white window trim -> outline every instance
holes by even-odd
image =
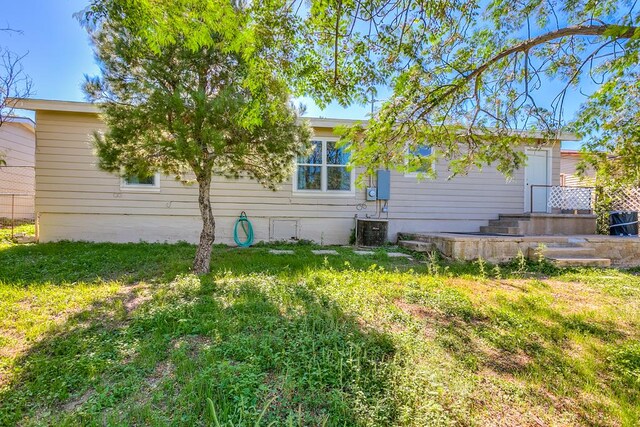
[[[327,165],[326,160],[326,142],[337,142],[340,138],[330,137],[319,137],[315,138],[312,138],[311,141],[320,141],[322,144],[322,164],[312,165],[311,166],[321,166],[321,189],[317,190],[302,190],[298,189],[298,158],[294,159],[294,171],[292,179],[292,193],[297,196],[324,197],[328,196],[335,197],[353,197],[355,194],[355,168],[350,169],[350,190],[327,190],[327,168],[332,167],[346,167],[341,165]]]
[[[417,178],[421,173],[424,177],[425,176],[429,173],[425,171],[414,171],[412,172],[406,172],[404,173],[404,177],[409,178]],[[407,145],[404,150],[408,153],[409,151],[409,146]],[[429,155],[433,155],[433,151],[434,151],[433,147],[429,147],[431,148],[431,154]],[[433,170],[434,164],[432,162],[431,167]],[[407,164],[406,159],[405,158],[405,168]]]
[[[160,173],[154,173],[154,185],[142,184],[131,184],[127,183],[124,176],[120,176],[120,190],[128,192],[160,192]]]

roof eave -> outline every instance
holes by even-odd
[[[34,121],[27,117],[14,116],[10,116],[3,119],[3,120],[5,124],[8,123],[13,123],[24,127],[30,131],[35,133],[35,125]]]
[[[51,100],[27,98],[8,98],[6,103],[12,104],[14,109],[19,109],[35,111],[51,111],[70,112],[96,114],[100,113],[99,105],[85,102]]]
[[[69,112],[93,114],[99,114],[100,110],[99,105],[87,102],[67,101],[50,100],[26,98],[9,98],[8,102],[14,104],[15,109],[20,109],[38,111],[52,111]],[[301,120],[308,120],[312,127],[327,128],[334,128],[340,126],[351,126],[360,123],[365,123],[365,120],[330,118],[308,117],[302,117]],[[556,140],[563,141],[580,141],[573,133],[563,132],[557,135]],[[517,132],[525,138],[541,139],[545,137],[541,132],[521,131]]]

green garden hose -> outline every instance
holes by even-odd
[[[242,211],[239,218],[236,221],[234,227],[234,240],[236,244],[240,247],[248,247],[252,245],[254,238],[253,228],[251,223],[248,219],[246,213]],[[238,234],[238,226],[241,225],[243,231],[246,237],[245,241],[240,241]]]

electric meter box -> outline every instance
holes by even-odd
[[[377,200],[377,189],[374,187],[367,187],[366,190],[366,201],[373,201]]]

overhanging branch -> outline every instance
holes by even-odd
[[[422,115],[426,114],[442,101],[446,99],[457,91],[465,84],[477,78],[494,64],[507,57],[516,53],[522,52],[526,52],[535,47],[560,38],[576,36],[605,36],[609,32],[619,29],[624,29],[610,38],[615,39],[628,39],[632,37],[640,27],[635,27],[603,24],[605,25],[580,25],[561,28],[524,41],[502,51],[489,59],[462,77],[458,82],[454,83],[431,103],[431,107],[426,109]]]

